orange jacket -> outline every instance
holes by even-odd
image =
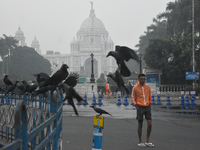
[[[106,90],[110,90],[110,86],[107,82],[105,86],[106,88]]]
[[[135,106],[135,104],[136,104],[140,106],[148,106],[152,101],[152,96],[150,86],[145,84],[143,86],[138,82],[136,86],[134,87],[133,87],[131,96],[131,100]]]

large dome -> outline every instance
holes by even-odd
[[[20,27],[19,27],[15,34],[17,36],[24,36],[24,34]]]
[[[92,29],[90,28],[95,29],[104,29],[105,31],[105,27],[102,21],[94,16],[95,17],[89,17],[83,21],[83,23],[81,25],[80,30],[83,29]]]
[[[95,16],[94,10],[95,9],[91,8],[89,17],[82,22],[80,29],[79,28],[78,34],[89,32],[101,33],[108,34],[102,21]]]
[[[32,42],[32,44],[39,44],[39,42],[36,38],[35,36]]]

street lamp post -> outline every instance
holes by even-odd
[[[94,60],[93,61],[94,54],[92,52],[90,56],[91,56],[91,76],[90,83],[95,83],[94,74],[93,70],[93,66]]]
[[[195,33],[194,26],[194,0],[192,0],[192,64],[193,72],[195,72],[195,34],[194,31]],[[195,87],[195,82],[193,79],[193,91]]]
[[[139,54],[140,60],[140,75],[142,72],[142,54],[141,53]]]

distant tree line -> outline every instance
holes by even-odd
[[[8,74],[10,79],[13,80],[35,80],[35,78],[32,74],[43,72],[50,74],[51,72],[51,66],[49,61],[43,58],[43,56],[39,55],[33,48],[25,46],[17,46],[18,41],[16,41],[13,37],[9,36],[3,35],[3,37],[0,37],[0,59],[1,57],[0,66],[0,79],[2,79],[4,74]]]
[[[161,83],[164,84],[185,84],[186,82],[185,76],[185,72],[192,72],[192,22],[191,24],[192,16],[192,0],[176,0],[178,1],[168,3],[165,12],[158,14],[156,18],[153,19],[153,24],[147,27],[147,30],[144,35],[140,36],[139,44],[135,45],[138,47],[140,53],[143,54],[143,63],[145,60],[145,65],[151,68],[156,69],[162,70]],[[200,11],[200,0],[195,0],[194,9],[194,23],[195,29],[194,27],[195,39],[195,61],[196,59],[195,71],[198,72],[200,71],[200,15],[199,17]]]

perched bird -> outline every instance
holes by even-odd
[[[0,92],[5,92],[6,90],[6,85],[2,85],[0,88]]]
[[[128,68],[125,63],[125,61],[127,62],[131,59],[133,59],[137,61],[139,61],[139,58],[135,51],[125,46],[118,46],[118,44],[115,48],[115,51],[110,51],[107,55],[106,57],[111,56],[113,56],[115,59],[120,71],[120,74],[125,77],[129,77],[131,74],[130,70]]]
[[[69,68],[68,65],[64,64],[63,64],[59,70],[55,73],[47,80],[39,87],[41,87],[49,85],[58,85],[58,83],[66,79],[68,75],[69,74],[67,69]]]
[[[121,87],[125,89],[123,90],[125,90],[127,94],[129,94],[129,90],[128,89],[124,84],[124,82],[121,75],[120,74],[118,70],[116,70],[115,73],[110,73],[106,76],[109,77],[117,84],[118,88],[117,87],[116,91],[120,89]]]
[[[42,94],[45,96],[46,92],[51,91],[51,94],[55,89],[56,91],[56,87],[58,86],[54,85],[48,85],[46,86],[41,87],[37,90],[35,90],[35,95]]]
[[[78,117],[78,112],[76,108],[74,103],[73,98],[76,98],[78,102],[84,101],[84,100],[76,91],[73,87],[68,85],[65,83],[64,82],[61,86],[61,89],[62,87],[64,94],[65,92],[65,98],[63,100],[64,102],[67,98],[69,104],[73,107],[75,113]]]
[[[43,82],[49,79],[51,77],[47,74],[42,72],[43,73],[33,74],[36,78],[36,81],[39,83]]]
[[[91,107],[98,113],[101,115],[104,114],[110,114],[108,115],[113,116],[111,114],[100,108],[98,108],[92,105],[93,106],[89,106]]]
[[[4,75],[4,79],[3,80],[4,82],[7,86],[12,85],[14,84],[8,79],[9,76],[8,75]]]
[[[37,84],[30,84],[32,85],[28,85],[25,91],[31,94],[34,93],[38,86]]]
[[[9,92],[13,93],[13,92],[17,86],[18,82],[17,80],[15,83],[16,84],[10,85],[10,86],[6,92],[5,94],[6,96]]]
[[[22,84],[20,84],[16,87],[17,91],[17,94],[22,95],[26,92],[26,90],[29,86],[27,82],[24,80],[22,80],[21,83]]]

